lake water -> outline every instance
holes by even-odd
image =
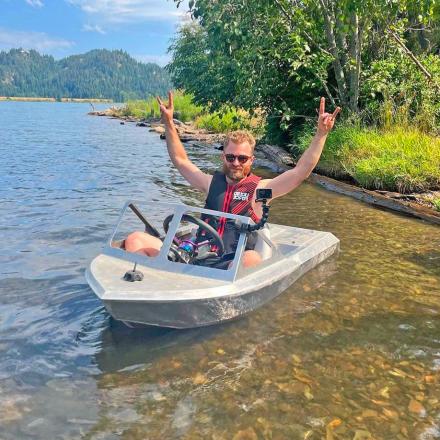
[[[106,118],[86,116],[90,106],[82,104],[0,102],[0,211],[0,439],[273,439],[440,439],[440,228],[423,222],[378,209],[307,184],[272,204],[271,222],[333,232],[342,241],[340,254],[317,267],[270,304],[243,319],[220,326],[184,331],[156,329],[129,329],[112,321],[85,281],[83,272],[109,235],[126,198],[168,200],[200,205],[202,196],[188,187],[169,161],[164,142],[144,128]],[[189,147],[190,157],[204,170],[213,171],[218,163],[211,149]]]

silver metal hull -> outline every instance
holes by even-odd
[[[237,278],[232,282],[219,279],[210,279],[177,272],[173,273],[145,266],[137,266],[145,275],[143,282],[130,283],[122,280],[125,271],[132,268],[132,263],[107,255],[99,255],[91,264],[86,273],[87,281],[97,295],[103,302],[107,310],[114,318],[125,322],[183,329],[211,325],[238,318],[260,307],[277,296],[294,283],[297,279],[333,254],[339,247],[339,240],[330,233],[302,229],[278,225],[270,225],[271,240],[276,246],[277,252],[271,257],[255,268],[239,270]]]

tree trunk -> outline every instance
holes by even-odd
[[[346,86],[345,77],[338,51],[336,44],[334,29],[334,19],[330,15],[330,10],[328,6],[324,0],[319,0],[324,18],[325,29],[327,41],[329,45],[329,49],[333,57],[333,64],[340,100],[342,106],[347,106]]]
[[[360,41],[360,36],[359,19],[356,11],[352,11],[350,19],[350,26],[351,34],[349,56],[350,54],[349,67],[350,76],[349,89],[349,107],[351,111],[357,113],[358,111],[359,87],[360,63],[360,56],[361,58],[360,49],[361,48]]]
[[[336,33],[337,43],[338,43],[341,62],[342,68],[344,69],[344,73],[346,73],[346,69],[348,60],[347,55],[348,51],[347,46],[346,33],[344,29],[344,24],[341,20],[341,13],[338,9],[335,13]]]
[[[393,37],[396,42],[404,49],[404,51],[411,59],[417,66],[422,73],[427,77],[429,81],[433,81],[433,77],[432,75],[421,63],[412,52],[404,43],[399,37],[396,33],[388,29],[389,34]],[[435,87],[438,87],[437,83]]]

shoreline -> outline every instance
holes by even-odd
[[[0,96],[0,101],[7,101],[30,102],[68,102],[91,103],[113,103],[113,100],[109,99],[91,98],[63,98],[57,99],[53,97],[14,97]]]
[[[307,181],[317,184],[330,191],[349,196],[374,206],[378,206],[436,224],[440,225],[440,212],[430,205],[429,200],[435,197],[440,198],[440,191],[432,191],[421,193],[404,194],[400,193],[380,190],[369,190],[348,182],[342,181],[313,172]],[[183,143],[192,142],[201,142],[214,145],[222,142],[225,134],[210,133],[202,129],[197,129],[190,124],[175,120],[176,127],[180,138]],[[103,116],[120,120],[122,125],[128,122],[136,123],[137,126],[149,128],[149,131],[158,133],[161,139],[165,139],[165,130],[159,118],[151,118],[144,120],[135,117],[118,115],[116,106],[102,111],[92,111],[87,114],[94,116]],[[281,173],[295,166],[295,162],[291,154],[279,146],[258,143],[255,150],[260,152],[270,161],[274,164],[273,171]]]

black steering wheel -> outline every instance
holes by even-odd
[[[217,255],[222,256],[224,252],[224,243],[222,239],[215,228],[214,228],[206,222],[198,218],[188,214],[183,214],[181,220],[197,225],[201,230],[205,231],[210,238],[210,244],[217,246]],[[168,233],[169,225],[173,217],[173,213],[164,219],[163,226],[165,233]]]

